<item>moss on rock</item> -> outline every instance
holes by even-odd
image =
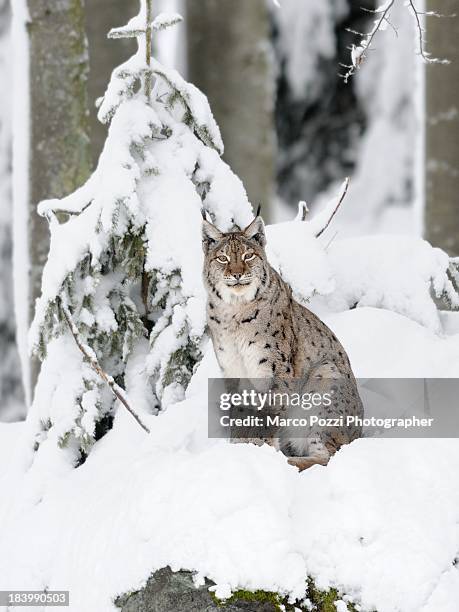
[[[298,612],[336,612],[336,602],[343,598],[335,588],[324,591],[317,588],[312,578],[308,578],[306,599],[302,602],[298,601],[290,603],[287,597],[275,592],[260,590],[252,591],[240,589],[236,591],[227,599],[219,599],[209,588],[215,584],[207,579],[203,585],[198,586],[194,584],[192,572],[184,571],[174,572],[169,568],[164,568],[152,574],[143,588],[137,591],[123,594],[116,599],[115,604],[124,612],[187,612]],[[356,612],[356,608],[348,603],[348,612]]]

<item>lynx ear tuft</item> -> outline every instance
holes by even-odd
[[[203,215],[202,232],[202,239],[204,251],[207,253],[210,247],[222,239],[223,233],[218,230],[213,224],[206,220]]]
[[[257,215],[253,221],[246,227],[243,233],[248,239],[254,240],[260,244],[260,246],[264,247],[266,243],[266,240],[263,221],[261,217]]]

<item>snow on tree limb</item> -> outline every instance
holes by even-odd
[[[447,59],[434,58],[425,50],[425,30],[422,23],[422,17],[443,17],[440,14],[432,11],[422,13],[417,9],[413,0],[406,0],[405,5],[411,9],[417,30],[418,40],[418,53],[424,62],[428,63],[449,64],[451,62]]]
[[[115,381],[112,377],[105,372],[100,365],[95,352],[90,346],[85,343],[81,337],[77,327],[73,321],[71,314],[67,306],[66,307],[58,297],[58,304],[65,318],[71,333],[79,349],[93,369],[108,386],[114,395],[133,417],[141,427],[149,434],[151,430],[146,426],[138,415],[131,406],[126,393]]]
[[[183,21],[183,17],[177,13],[161,13],[147,22],[146,18],[147,17],[140,13],[132,18],[126,25],[114,28],[110,30],[107,36],[112,39],[123,38],[135,38],[146,34],[146,25],[150,26],[152,30],[159,31],[164,30],[177,24]]]
[[[185,114],[184,121],[192,127],[199,138],[207,145],[213,148],[222,156],[224,148],[219,128],[213,116],[206,96],[192,84],[187,82],[178,72],[162,65],[155,59],[151,57],[151,29],[158,31],[177,24],[182,20],[181,16],[175,13],[170,14],[162,13],[153,20],[149,14],[150,8],[150,3],[142,2],[140,13],[129,21],[127,25],[120,28],[112,29],[109,34],[110,38],[136,37],[138,41],[138,52],[126,62],[114,70],[110,82],[104,95],[100,102],[98,117],[102,123],[108,123],[116,110],[122,102],[131,98],[136,92],[136,85],[140,80],[144,85],[145,94],[149,97],[151,90],[153,78],[159,79],[167,89],[168,102],[171,107],[181,103]]]
[[[162,80],[168,86],[170,93],[170,98],[173,105],[177,95],[186,110],[186,122],[192,124],[197,136],[207,145],[213,148],[221,155],[224,153],[224,147],[219,128],[214,118],[209,105],[207,97],[196,87],[192,84],[187,82],[176,70],[167,68],[161,65],[155,58],[152,62],[152,73]]]
[[[177,24],[183,21],[183,17],[177,13],[161,13],[153,20],[152,25],[152,29],[158,31],[163,30],[167,28]]]
[[[376,18],[370,31],[366,33],[362,33],[349,30],[350,32],[359,36],[360,40],[358,44],[353,44],[351,48],[351,63],[348,65],[340,64],[347,69],[345,73],[341,75],[346,83],[350,79],[366,60],[368,52],[372,47],[377,32],[384,31],[389,25],[397,35],[397,29],[391,21],[390,16],[391,11],[395,4],[395,0],[386,0],[383,4],[374,10],[365,9],[366,11],[375,14]],[[418,54],[425,63],[433,63],[448,64],[450,60],[444,59],[434,58],[426,51],[425,44],[425,30],[422,21],[424,17],[439,17],[443,15],[430,11],[431,12],[421,12],[417,7],[414,0],[404,0],[404,6],[411,11],[415,21],[415,26],[417,31],[418,43]]]
[[[69,458],[75,465],[87,456],[96,440],[108,429],[116,416],[114,396],[128,409],[133,406],[124,393],[124,388],[142,414],[153,414],[182,398],[197,363],[201,360],[205,336],[205,296],[201,278],[200,210],[203,206],[224,231],[236,223],[246,225],[251,219],[251,208],[242,184],[218,154],[223,150],[220,134],[204,95],[176,72],[167,69],[146,54],[145,35],[141,32],[137,53],[114,71],[99,109],[99,119],[109,124],[108,135],[94,173],[84,185],[65,198],[42,201],[37,210],[49,221],[51,244],[29,337],[30,350],[43,361],[37,397],[31,408],[40,435],[40,423],[45,423],[60,447],[69,449]],[[71,355],[72,368],[61,373],[61,361]],[[42,443],[49,447],[49,435],[38,446]],[[142,1],[142,10],[149,6]]]
[[[307,205],[306,201],[300,201],[298,204],[298,212],[296,217],[295,218],[296,221],[305,221],[307,216],[307,214],[309,211],[308,205]]]
[[[313,219],[309,222],[309,226],[316,238],[320,237],[325,231],[338,211],[347,193],[349,185],[350,179],[347,177],[343,182],[337,195],[337,197],[330,201],[322,211],[313,217]],[[305,220],[305,215],[303,211],[302,220]]]

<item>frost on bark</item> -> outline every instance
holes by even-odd
[[[435,246],[441,247],[451,255],[459,256],[459,206],[458,202],[459,186],[459,51],[459,17],[446,17],[458,12],[458,4],[456,0],[426,0],[426,9],[447,15],[443,18],[426,18],[426,37],[428,50],[432,57],[450,60],[451,64],[426,64],[426,184],[425,231],[427,239]]]
[[[242,180],[252,203],[262,202],[262,213],[265,219],[269,217],[269,210],[274,188],[275,139],[274,132],[274,79],[270,43],[270,30],[267,3],[262,0],[189,0],[186,3],[188,31],[188,76],[207,96],[216,119],[221,128],[225,149],[224,159]]]
[[[35,302],[40,293],[42,271],[49,249],[49,232],[46,221],[37,215],[36,206],[41,200],[52,197],[59,198],[71,192],[85,181],[90,171],[90,153],[88,131],[87,86],[88,59],[84,23],[83,0],[28,0],[27,4],[30,18],[28,26],[29,39],[30,117],[29,205],[28,226],[30,270],[29,275],[29,323],[33,318]],[[30,385],[33,389],[37,374],[37,361],[32,365]]]
[[[0,365],[0,420],[15,420],[23,416],[24,406],[19,360],[15,339],[15,326],[13,300],[12,261],[12,205],[11,182],[11,99],[10,90],[5,87],[0,101],[0,345],[2,352],[2,357]],[[9,32],[10,28],[10,5],[8,0],[0,0],[0,78],[3,83],[10,83],[10,66],[11,48]]]
[[[88,89],[90,134],[92,159],[94,166],[98,159],[107,136],[107,126],[98,121],[97,117],[96,100],[103,95],[106,85],[107,77],[115,67],[121,64],[129,58],[135,50],[135,42],[131,39],[120,39],[115,41],[107,37],[107,33],[114,23],[127,23],[131,17],[135,14],[137,6],[136,2],[126,2],[126,0],[85,0],[85,13],[86,29],[89,47],[89,72]]]

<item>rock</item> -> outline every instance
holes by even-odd
[[[155,572],[148,580],[144,588],[136,592],[122,595],[114,603],[124,612],[266,612],[278,612],[280,608],[275,594],[261,591],[256,593],[241,592],[239,597],[237,592],[226,603],[218,601],[208,589],[213,583],[207,580],[204,585],[196,587],[193,582],[192,573],[187,571],[174,572],[169,568],[164,568]]]

